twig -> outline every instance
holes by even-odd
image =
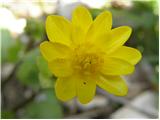
[[[18,67],[21,63],[21,61],[20,61],[16,63],[11,72],[6,79],[2,81],[2,90],[6,84],[12,79],[13,79],[13,78]]]

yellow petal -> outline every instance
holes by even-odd
[[[72,16],[72,20],[73,26],[75,26],[84,31],[85,33],[87,31],[89,27],[92,22],[92,17],[88,10],[84,7],[82,6],[78,6],[73,12]]]
[[[84,43],[85,39],[85,35],[86,35],[84,31],[78,27],[74,26],[73,25],[72,36],[72,41],[74,46]]]
[[[111,33],[109,39],[110,37],[110,42],[108,43],[110,47],[108,48],[112,48],[109,50],[112,51],[119,47],[120,46],[121,46],[127,41],[131,34],[132,30],[130,27],[126,26],[120,26],[122,27],[118,27],[111,30]]]
[[[96,85],[96,83],[95,78],[91,77],[80,76],[74,79],[78,80],[77,81],[77,96],[79,100],[82,104],[85,104],[91,101],[95,95]]]
[[[123,46],[119,48],[115,51],[108,55],[109,56],[115,58],[121,59],[128,62],[133,65],[137,64],[138,62],[141,58],[142,57],[140,52],[136,49],[130,47],[124,46]]]
[[[50,41],[53,42],[57,42],[62,43],[68,45],[72,44],[71,43],[71,24],[68,20],[61,16],[51,15],[47,17],[46,22],[46,29],[47,35]]]
[[[125,96],[127,94],[128,90],[128,88],[124,80],[119,76],[101,76],[99,80],[96,81],[97,85],[108,92],[115,95],[120,96]]]
[[[98,30],[106,31],[107,30],[111,30],[112,24],[112,15],[109,11],[105,11],[103,12],[97,16],[95,20],[94,21],[93,26],[98,28]]]
[[[73,71],[73,70],[71,66],[70,60],[66,59],[56,59],[48,63],[49,68],[53,73],[55,76],[60,77],[64,77],[72,75]]]
[[[76,96],[76,88],[75,79],[72,78],[74,77],[66,77],[64,78],[58,78],[56,82],[55,87],[56,95],[58,98],[59,99],[63,101],[66,101],[71,99]]]
[[[91,25],[87,34],[87,36],[86,40],[93,41],[95,41],[98,37],[99,36],[102,34],[103,34],[107,31],[110,31],[112,26],[112,16],[110,12],[109,11],[105,11],[103,12],[99,15],[97,16],[92,25]]]
[[[47,61],[51,61],[58,58],[64,58],[68,56],[71,51],[70,48],[62,44],[58,43],[53,43],[46,41],[40,44],[40,50],[43,56]]]
[[[124,75],[132,73],[134,70],[134,66],[127,62],[120,59],[114,58],[107,58],[104,60],[104,64],[102,66],[101,72],[106,75]]]
[[[122,27],[118,27],[113,29],[109,32],[106,32],[99,36],[98,37],[95,42],[95,46],[96,44],[99,48],[100,46],[102,50],[109,53],[110,52],[114,51],[115,50],[119,47],[123,45],[128,39],[130,35],[132,30],[131,29],[130,27],[126,26],[120,26]]]

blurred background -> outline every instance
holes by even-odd
[[[158,9],[158,0],[139,0],[135,1],[131,0],[51,0],[7,0],[2,0],[0,7],[0,19],[1,41],[1,116],[3,118],[158,118],[159,104],[159,66],[158,62],[159,26],[158,20],[159,16]],[[54,84],[56,79],[48,69],[46,61],[42,57],[39,50],[39,44],[43,41],[48,39],[45,30],[45,20],[48,15],[55,14],[64,16],[70,19],[72,10],[79,4],[86,6],[90,11],[94,19],[99,13],[105,10],[111,11],[113,15],[113,28],[123,25],[128,25],[133,28],[133,32],[130,38],[125,45],[139,49],[143,55],[143,59],[136,66],[135,72],[131,75],[124,77],[129,87],[128,95],[124,97],[119,97],[109,94],[101,89],[97,88],[97,92],[95,97],[89,104],[83,105],[75,100],[73,100],[66,102],[62,102],[57,99],[54,92]]]

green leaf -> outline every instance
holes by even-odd
[[[50,77],[53,75],[49,69],[48,66],[47,61],[45,61],[45,60],[42,56],[38,56],[37,59],[37,64],[38,68],[42,75],[43,73],[43,76]]]
[[[26,106],[23,118],[33,118],[31,119],[37,118],[41,119],[62,118],[63,115],[61,106],[56,97],[53,89],[48,89],[44,91],[38,96],[37,96],[35,100],[30,103],[30,104]]]
[[[23,59],[22,63],[19,67],[17,71],[17,76],[18,78],[21,82],[22,83],[25,85],[29,85],[35,88],[39,87],[38,76],[39,72],[38,74],[38,69],[36,63],[36,58],[40,53],[38,48],[37,48],[33,50],[28,53],[27,54]]]
[[[10,111],[2,111],[1,116],[2,119],[14,119],[15,117],[15,113]]]
[[[53,88],[55,83],[55,79],[50,77],[51,78],[48,78],[42,74],[40,72],[39,77],[39,81],[42,88]]]
[[[97,9],[93,8],[95,9],[89,9],[89,10],[91,13],[93,17],[93,19],[95,19],[97,15],[101,13],[102,11],[103,13],[103,9]]]
[[[54,87],[55,79],[56,79],[51,72],[48,67],[47,61],[41,56],[38,56],[37,59],[37,65],[40,73],[39,74],[39,81],[42,88],[53,88]]]
[[[42,40],[43,37],[44,39],[45,32],[44,23],[45,22],[39,19],[36,19],[30,18],[28,19],[27,20],[27,26],[25,27],[25,31],[27,35],[31,37],[33,40],[38,40],[36,41]]]
[[[8,49],[8,54],[9,52],[8,57],[8,61],[10,62],[14,62],[18,61],[20,57],[19,54],[21,51],[23,47],[23,45],[20,41],[16,40],[15,44],[13,45]]]
[[[9,31],[5,29],[1,29],[1,41],[2,39],[1,44],[2,50],[1,48],[2,52],[1,50],[2,54],[2,63],[6,62],[8,55],[8,50],[14,43],[14,42]]]
[[[5,29],[2,29],[1,31],[2,37],[1,35],[2,41],[1,40],[2,52],[2,63],[6,62],[10,62],[13,63],[17,61],[18,61],[19,57],[20,59],[19,52],[20,54],[22,47],[23,49],[23,44],[19,41],[21,40],[16,39],[16,40],[12,38],[12,37],[9,31]]]

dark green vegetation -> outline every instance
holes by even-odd
[[[42,57],[39,50],[39,44],[43,41],[47,39],[44,26],[46,15],[47,14],[43,14],[39,19],[31,18],[27,18],[27,25],[23,34],[15,38],[13,38],[9,30],[5,29],[1,29],[1,47],[2,45],[1,58],[2,68],[9,64],[12,68],[7,74],[6,76],[2,77],[2,118],[63,118],[69,111],[64,104],[57,100],[54,91],[54,84],[56,79],[48,69],[46,61]],[[126,44],[129,46],[139,49],[143,53],[143,58],[140,64],[146,62],[150,64],[153,73],[150,77],[150,82],[153,90],[158,91],[158,47],[158,38],[159,34],[158,27],[158,16],[159,15],[155,14],[156,2],[152,1],[153,2],[134,2],[132,8],[128,9],[124,7],[116,7],[97,9],[90,9],[91,12],[94,18],[101,12],[106,9],[111,11],[113,15],[113,27],[117,27],[123,25],[128,25],[132,27],[133,31],[132,35]],[[22,41],[24,36],[28,38],[27,42]],[[119,107],[115,107],[116,110]],[[79,113],[78,109],[76,113]]]

